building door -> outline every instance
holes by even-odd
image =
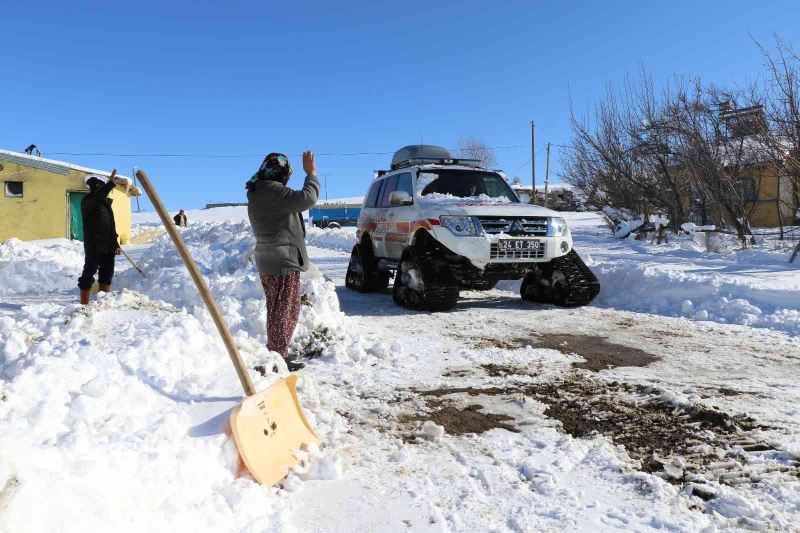
[[[69,238],[81,241],[84,241],[81,205],[81,199],[88,193],[82,192],[68,192],[69,214]]]

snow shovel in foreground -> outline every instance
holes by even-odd
[[[156,210],[195,283],[220,334],[246,394],[246,398],[234,408],[230,416],[230,427],[241,459],[255,479],[266,485],[273,485],[282,480],[299,461],[294,452],[312,443],[321,444],[303,413],[296,391],[296,376],[292,375],[281,380],[264,390],[256,392],[228,328],[206,283],[169,215],[144,171],[138,170],[136,174]]]

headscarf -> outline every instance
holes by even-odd
[[[250,179],[246,184],[246,189],[251,190],[254,188],[256,183],[262,180],[269,180],[278,182],[285,186],[292,172],[292,168],[287,157],[283,154],[279,153],[270,153],[264,159],[259,169]]]

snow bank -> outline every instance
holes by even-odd
[[[234,222],[198,223],[182,230],[182,236],[217,300],[232,332],[265,344],[265,327],[266,305],[263,291],[253,259],[254,239],[249,222]],[[210,318],[185,266],[168,236],[164,234],[156,238],[140,259],[140,267],[148,274],[144,279],[132,269],[118,275],[116,285],[148,294],[181,308],[185,308],[211,325]],[[326,281],[313,265],[301,278],[301,290],[304,300],[292,350],[306,355],[323,356],[336,354],[335,341],[343,339],[343,315],[340,311],[333,283]],[[338,235],[328,242],[333,245],[344,236]],[[316,232],[327,234],[327,229]]]
[[[350,253],[356,241],[355,228],[351,227],[330,229],[322,229],[310,226],[307,230],[307,243],[312,246],[342,251]]]
[[[51,292],[77,288],[77,279],[80,275],[84,263],[83,243],[66,239],[55,239],[26,242],[13,238],[0,243],[0,295],[10,295],[37,292]]]
[[[238,222],[248,219],[247,206],[228,206],[208,209],[192,209],[184,211],[190,227],[197,222],[220,222],[231,221]],[[145,212],[132,213],[132,222],[134,225],[141,224],[162,224],[157,213],[153,211]],[[179,211],[170,211],[170,215],[173,216]]]
[[[754,327],[767,327],[783,331],[794,336],[800,335],[800,311],[797,307],[800,297],[800,291],[763,290],[741,282],[726,280],[724,276],[713,276],[661,269],[654,265],[625,263],[607,264],[595,261],[589,257],[588,264],[600,279],[602,289],[596,303],[614,308],[670,316],[681,316],[694,319],[736,324]]]
[[[138,259],[148,276],[144,278],[131,269],[119,272],[114,283],[122,291],[101,295],[87,307],[49,303],[27,305],[11,316],[0,316],[0,470],[0,492],[7,482],[17,489],[3,504],[0,531],[61,531],[66,523],[71,531],[261,531],[286,530],[282,514],[286,492],[302,490],[306,481],[338,478],[344,466],[339,454],[347,422],[328,405],[329,394],[319,389],[308,371],[300,375],[298,386],[307,418],[326,446],[309,452],[307,464],[290,475],[282,489],[264,487],[239,474],[235,444],[223,431],[230,410],[242,397],[241,387],[219,336],[170,240],[163,234]],[[197,223],[181,232],[218,301],[258,390],[287,374],[283,359],[265,349],[265,303],[260,281],[251,260],[254,241],[247,222]],[[292,350],[324,360],[350,364],[376,357],[345,330],[334,286],[314,267],[302,279],[303,304]],[[69,242],[30,243],[14,241],[2,245],[3,291],[53,293],[53,278],[70,275],[63,288],[71,289],[83,258],[79,247]]]
[[[0,358],[0,484],[14,478],[20,485],[0,518],[0,531],[62,531],[66,523],[71,531],[267,531],[279,528],[280,490],[261,486],[247,477],[237,477],[237,454],[233,441],[222,432],[230,409],[241,398],[241,389],[217,333],[192,314],[138,293],[127,291],[104,296],[88,307],[44,305],[26,307],[22,315],[0,318],[0,337],[6,339]],[[335,445],[343,420],[326,410],[312,381],[300,378],[308,415],[320,437]],[[248,365],[272,358],[258,343],[241,343],[242,355]],[[266,379],[251,371],[257,388],[263,388],[279,376],[270,373]],[[311,470],[304,479],[331,477],[328,469]]]

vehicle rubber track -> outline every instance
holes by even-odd
[[[589,304],[596,297],[600,290],[600,284],[596,277],[573,249],[567,254],[544,264],[535,272],[528,275],[523,281],[520,292],[523,299],[538,303],[551,304],[563,307],[577,307]]]
[[[553,260],[554,269],[560,271],[565,278],[561,301],[553,304],[565,307],[577,307],[589,304],[600,292],[600,284],[598,279],[580,257],[573,248],[567,255]]]
[[[438,271],[433,265],[431,258],[419,253],[412,248],[407,250],[404,254],[395,277],[395,284],[393,290],[393,301],[398,305],[414,309],[436,312],[448,311],[457,304],[459,297],[459,287],[457,282],[445,268]],[[405,285],[404,267],[409,264],[419,271],[424,281],[421,290],[415,290]]]

